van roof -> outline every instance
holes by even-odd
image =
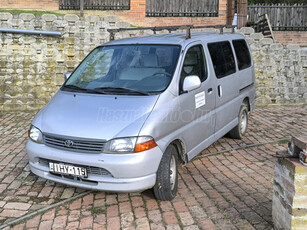
[[[133,37],[116,40],[102,44],[105,45],[117,45],[140,44],[167,44],[180,45],[184,47],[186,45],[191,43],[192,42],[201,40],[210,42],[211,41],[215,41],[235,39],[245,39],[243,35],[238,33],[225,33],[221,34],[212,32],[192,32],[191,34],[191,38],[187,39],[186,38],[186,33],[172,33],[158,34],[140,37]]]

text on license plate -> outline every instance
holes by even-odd
[[[49,171],[54,173],[65,174],[77,176],[83,177],[87,177],[87,173],[86,168],[69,165],[62,164],[58,163],[49,162]]]

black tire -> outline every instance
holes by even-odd
[[[243,104],[240,109],[240,111],[238,117],[238,125],[232,129],[229,133],[229,137],[236,139],[242,139],[245,134],[247,130],[248,124],[248,109],[246,104]]]
[[[168,146],[162,158],[157,172],[156,183],[153,189],[156,199],[161,200],[166,200],[170,201],[171,200],[176,196],[178,185],[178,152],[175,146],[173,145],[169,145],[171,146]]]

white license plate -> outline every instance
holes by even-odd
[[[49,171],[53,173],[59,174],[63,174],[77,176],[86,178],[87,176],[87,172],[86,168],[69,165],[57,163],[49,162]]]

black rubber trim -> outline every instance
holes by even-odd
[[[253,86],[254,84],[255,83],[251,83],[251,84],[244,87],[239,90],[240,93],[245,90]]]

